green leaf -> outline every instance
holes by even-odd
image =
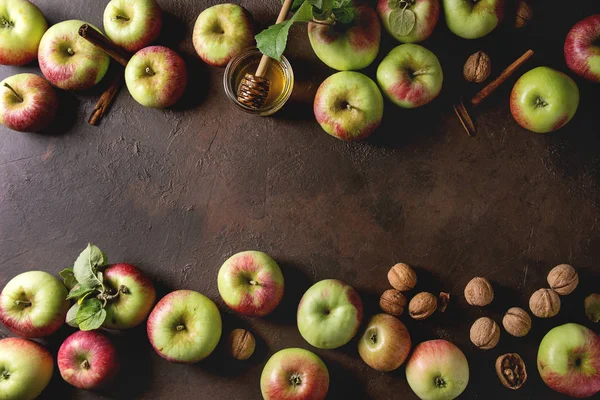
[[[63,270],[58,274],[63,278],[64,285],[67,287],[68,290],[71,290],[77,283],[77,281],[74,275],[73,270],[72,268],[67,268]]]
[[[393,10],[396,9],[402,9],[406,3],[405,0],[388,0],[388,8]]]
[[[287,21],[273,25],[256,35],[257,48],[264,54],[277,60],[281,60],[281,56],[286,48],[289,31],[294,22],[301,21],[312,21],[312,8],[309,2],[304,2],[295,14]]]
[[[78,282],[80,284],[86,287],[94,287],[101,286],[102,282],[98,278],[97,274],[98,272],[98,268],[106,266],[107,262],[105,254],[97,247],[90,243],[77,259],[74,264],[73,271],[74,275]]]
[[[292,4],[291,9],[293,11],[297,10],[302,4],[305,0],[294,0]],[[281,4],[283,4],[285,0],[281,0]]]
[[[320,9],[322,8],[324,3],[323,0],[308,0],[308,1],[312,6],[317,8]]]
[[[337,8],[333,10],[333,16],[334,14],[336,20],[341,23],[344,24],[348,24],[354,21],[355,17],[355,8],[351,6],[347,7]]]
[[[405,36],[409,34],[413,29],[415,25],[416,21],[416,17],[414,11],[405,8],[401,10],[396,9],[392,11],[389,16],[390,27],[393,33],[400,36]]]
[[[94,288],[87,287],[81,284],[77,284],[76,286],[71,289],[67,297],[67,299],[74,299],[82,297],[88,297],[85,295],[88,295],[97,290]]]
[[[77,323],[76,322],[76,316],[80,307],[80,306],[76,301],[71,307],[68,311],[66,317],[66,321],[65,321],[68,325],[72,327],[77,328],[79,327]]]
[[[94,330],[100,328],[106,318],[106,310],[104,309],[100,300],[96,298],[90,298],[82,302],[77,312],[75,321],[79,326],[82,331]]]

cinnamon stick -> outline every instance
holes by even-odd
[[[124,76],[122,71],[118,71],[110,85],[106,90],[101,96],[96,104],[92,113],[88,121],[89,124],[94,126],[98,125],[100,121],[104,116],[107,112],[124,83]]]
[[[88,24],[83,24],[79,30],[79,35],[86,40],[99,48],[123,66],[126,66],[131,56],[131,55]]]
[[[494,80],[486,86],[478,93],[471,99],[470,104],[475,107],[488,97],[511,76],[512,76],[514,72],[522,66],[527,60],[533,56],[534,52],[530,49],[525,52],[524,54],[511,64]]]

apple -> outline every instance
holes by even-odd
[[[301,299],[298,307],[297,316],[298,328],[303,338],[312,346],[323,349],[334,349],[347,343],[355,336],[362,321],[363,313],[363,307],[361,299],[355,289],[341,281],[333,279],[326,279],[316,283],[307,290]]]
[[[160,300],[151,313],[147,323],[147,330],[150,343],[158,354],[170,362],[179,363],[195,363],[209,356],[217,345],[222,334],[222,320],[218,309],[214,302],[207,297],[197,292],[189,290],[179,290],[170,293]]]
[[[0,0],[0,64],[5,65],[23,65],[31,62],[37,58],[40,41],[42,37],[48,28],[47,23],[40,9],[29,1],[25,0]]]
[[[398,0],[378,0],[377,6],[377,10],[383,25],[390,35],[399,41],[405,43],[414,43],[421,42],[428,38],[432,33],[438,21],[440,12],[440,7],[439,0],[409,0],[405,3],[407,6],[406,10],[410,10],[414,13],[416,18],[414,28],[406,35],[400,35],[392,30],[389,18],[392,11],[389,3],[394,2],[398,3]],[[403,3],[400,3],[400,10],[404,9]]]
[[[90,88],[102,80],[108,69],[110,61],[109,56],[97,47],[81,37],[78,33],[79,28],[87,22],[76,20],[68,20],[57,24],[48,29],[42,38],[39,46],[38,55],[40,69],[47,80],[56,86],[64,90],[84,90]]]
[[[236,4],[218,4],[204,10],[197,18],[193,31],[193,45],[199,57],[205,62],[210,65],[218,67],[225,67],[233,57],[242,50],[254,44],[254,31],[252,18],[246,9]]]
[[[383,92],[395,104],[404,108],[416,108],[424,105],[436,98],[441,90],[443,81],[443,71],[438,59],[431,51],[417,44],[404,44],[394,48],[381,62],[377,70],[377,80]]]
[[[355,16],[354,21],[348,24],[342,24],[328,25],[310,22],[308,26],[308,35],[313,50],[319,59],[331,68],[342,71],[363,69],[372,63],[378,54],[380,42],[381,30],[379,19],[376,12],[368,5],[355,6]]]
[[[154,108],[165,108],[175,104],[184,93],[187,83],[187,72],[184,60],[174,51],[164,46],[151,46],[138,51],[129,61],[125,70],[125,79],[128,90],[134,99],[143,106]]]
[[[121,263],[108,266],[103,273],[105,286],[112,289],[113,294],[117,296],[108,302],[106,308],[106,318],[102,326],[107,329],[116,329],[120,330],[133,328],[141,324],[146,318],[150,312],[156,299],[156,293],[155,288],[151,280],[138,268],[129,264]]]
[[[595,14],[580,21],[570,30],[565,41],[564,52],[567,65],[575,73],[585,78],[600,84],[600,14]]]
[[[85,389],[96,389],[102,387],[114,377],[119,369],[119,363],[117,351],[109,339],[105,336],[97,331],[78,331],[67,338],[59,348],[57,359],[58,367],[61,375],[66,382],[78,388]]]
[[[66,300],[67,291],[64,285],[57,278],[43,271],[30,271],[18,275],[9,281],[0,294],[0,321],[11,331],[20,336],[31,338],[47,337],[57,331],[63,325],[70,303]]]
[[[499,25],[503,18],[504,14],[505,0],[443,0],[444,11],[446,16],[446,22],[449,29],[455,34],[466,39],[475,39],[480,38],[490,33]]]
[[[600,339],[597,334],[584,326],[572,323],[568,323],[551,329],[543,338],[538,349],[537,362],[538,371],[543,380],[551,389],[569,396],[578,398],[591,397],[600,391]]]
[[[0,98],[0,123],[13,130],[25,132],[37,132],[46,128],[54,119],[58,106],[58,100],[55,91],[47,81],[37,75],[28,73],[22,73],[7,78],[0,82],[0,91],[2,91]]]
[[[263,400],[298,400],[302,399],[321,400],[325,399],[329,386],[329,373],[327,367],[317,355],[307,350],[299,348],[288,348],[275,353],[267,362],[262,372],[260,383]]]
[[[103,18],[106,35],[115,43],[129,52],[134,53],[149,45],[157,39],[160,34],[163,24],[162,11],[156,0],[111,0],[107,5],[105,9]]]
[[[52,376],[54,367],[52,355],[44,347],[33,341],[21,338],[5,338],[0,341],[0,399],[5,400],[32,400],[38,397],[49,383]]]
[[[258,251],[244,251],[231,256],[221,267],[218,274],[218,290],[225,303],[236,312],[248,316],[264,316],[272,312],[280,302],[283,296],[284,288],[284,278],[278,265],[269,255]]]
[[[408,331],[405,325],[397,318],[388,314],[377,314],[371,318],[358,344],[358,348],[359,354],[364,362],[372,368],[378,371],[387,372],[394,370],[401,366],[408,357],[411,347],[411,339]]]
[[[513,87],[510,98],[510,109],[515,120],[524,128],[537,133],[546,133],[557,130],[568,123],[576,113],[579,102],[579,90],[576,83],[564,73],[543,66],[532,69],[521,76]]]
[[[314,100],[314,113],[317,121],[327,133],[339,139],[353,141],[365,139],[373,133],[380,124],[383,116],[383,98],[377,85],[368,77],[359,72],[343,71],[334,74],[327,78],[319,87]]]
[[[416,346],[406,366],[406,375],[409,385],[415,394],[422,400],[451,400],[457,398],[465,389],[469,380],[469,368],[467,360],[464,354],[456,345],[444,340],[430,340]]]

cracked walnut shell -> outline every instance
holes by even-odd
[[[522,337],[528,334],[531,328],[532,324],[531,318],[528,313],[524,310],[518,307],[511,307],[506,313],[503,318],[502,322],[505,329],[510,335],[517,337]]]
[[[573,292],[577,286],[579,282],[578,274],[572,266],[567,264],[560,264],[553,268],[548,275],[547,280],[551,288],[560,295],[567,295]]]
[[[500,329],[496,322],[490,318],[486,317],[482,317],[474,322],[470,330],[470,338],[473,344],[479,348],[485,350],[493,349],[498,343],[500,338]]]
[[[516,390],[520,388],[527,380],[527,375],[525,363],[517,353],[510,353],[499,356],[497,359],[495,366],[497,374],[502,384],[509,389]]]
[[[433,294],[426,292],[421,292],[414,296],[411,300],[409,304],[409,315],[414,319],[419,320],[423,320],[429,317],[436,311],[437,307],[437,298]]]
[[[416,272],[408,265],[404,263],[398,263],[391,268],[388,273],[388,279],[391,286],[395,289],[404,292],[411,290],[414,288],[417,282]]]
[[[489,304],[493,301],[494,296],[494,292],[492,287],[489,281],[482,277],[475,277],[469,282],[465,288],[464,293],[466,300],[470,305],[479,306],[485,306]]]
[[[559,296],[554,290],[543,288],[533,293],[529,301],[529,307],[534,315],[539,318],[548,318],[553,317],[559,312],[561,303]]]

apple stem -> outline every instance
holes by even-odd
[[[249,283],[249,284],[255,286],[253,285],[258,285],[258,282],[254,280],[250,280]]]
[[[67,49],[67,53],[72,56],[75,54],[73,49],[70,47],[68,48]]]
[[[413,77],[416,76],[422,75],[428,73],[428,70],[425,68],[423,68],[413,72],[412,75]]]
[[[185,329],[186,328],[184,324],[181,324],[177,326],[176,329],[177,331],[181,331]]]
[[[4,17],[1,17],[0,22],[4,28],[13,28],[14,26],[14,22],[9,20]]]
[[[9,371],[5,370],[3,370],[1,375],[0,373],[0,378],[5,379],[7,380],[10,376],[11,375]]]
[[[16,92],[9,84],[5,82],[4,85],[7,88],[11,91],[19,101],[19,102],[23,102],[23,97]]]
[[[117,15],[112,19],[115,20],[123,20],[128,21],[131,19],[125,16]]]
[[[150,75],[153,76],[155,75],[154,71],[149,67],[146,67],[145,72]]]
[[[14,301],[15,305],[19,306],[20,305],[25,305],[23,306],[28,307],[32,305],[31,301],[23,300],[16,300]]]
[[[86,359],[80,364],[81,368],[88,370],[90,368],[90,364],[88,360]]]

